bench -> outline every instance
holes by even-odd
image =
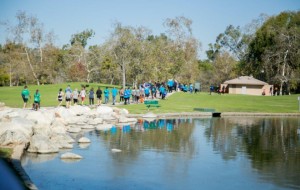
[[[158,104],[158,100],[145,100],[144,103],[148,109],[148,111],[150,107],[160,107],[159,102]]]
[[[211,112],[212,113],[212,117],[220,117],[221,116],[221,112],[216,112],[215,109],[211,108],[194,108],[194,111],[207,112]]]

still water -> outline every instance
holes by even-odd
[[[56,154],[44,155],[27,153],[22,160],[22,165],[29,176],[39,189],[46,190],[53,189],[57,190],[62,189],[119,189],[123,190],[128,189],[179,189],[267,189],[300,189],[300,118],[290,117],[275,118],[241,117],[228,118],[164,119],[149,121],[141,120],[134,125],[115,128],[106,132],[90,131],[77,135],[75,139],[85,136],[91,140],[91,144],[84,146],[75,143],[73,150],[66,150]],[[60,155],[68,151],[81,155],[83,159],[79,161],[67,161],[60,160]],[[111,152],[112,148],[121,149],[123,152]]]

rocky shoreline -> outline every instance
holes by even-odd
[[[43,108],[37,111],[29,109],[21,109],[5,107],[5,106],[0,107],[0,147],[9,146],[13,148],[13,153],[11,157],[11,161],[14,169],[24,182],[24,185],[29,189],[37,189],[23,169],[20,161],[24,150],[34,153],[43,154],[55,153],[60,151],[60,149],[70,149],[70,152],[61,156],[61,159],[80,159],[80,156],[71,153],[74,143],[89,143],[89,139],[84,137],[80,137],[79,133],[87,129],[103,131],[109,130],[114,126],[122,126],[126,124],[135,123],[138,119],[127,117],[128,113],[127,109],[120,109],[115,107],[101,106],[91,109],[90,107],[77,105],[69,108],[62,107],[52,108]]]

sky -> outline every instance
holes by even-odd
[[[199,57],[201,59],[205,58],[205,52],[208,48],[208,43],[214,43],[218,34],[224,32],[227,26],[230,25],[243,27],[248,24],[254,19],[258,18],[261,13],[271,16],[276,15],[283,11],[296,11],[300,10],[300,0],[105,0],[107,1],[99,0],[0,0],[0,21],[7,21],[12,24],[16,24],[16,13],[21,10],[30,15],[37,17],[44,25],[45,31],[53,31],[56,36],[55,44],[60,47],[65,44],[69,44],[72,35],[87,29],[93,29],[96,35],[89,41],[89,45],[102,44],[109,36],[113,29],[113,24],[118,21],[124,26],[138,27],[143,26],[151,30],[154,35],[165,33],[167,29],[162,25],[167,18],[174,18],[179,16],[183,16],[193,21],[192,27],[193,35],[201,42],[201,46]],[[1,24],[0,27],[0,43],[4,44],[9,35]]]

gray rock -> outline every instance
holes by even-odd
[[[90,139],[89,139],[86,137],[81,137],[78,141],[78,143],[90,143],[91,142]]]
[[[124,116],[120,116],[119,121],[119,123],[133,123],[137,122],[137,119],[135,118],[128,118]]]
[[[96,126],[96,130],[105,131],[111,130],[110,129],[114,126],[111,124],[103,124]]]
[[[87,123],[90,125],[98,125],[103,123],[103,118],[93,118],[95,119],[90,119]]]
[[[109,114],[113,113],[113,109],[111,107],[105,106],[100,106],[98,107],[97,108],[97,113],[102,114]]]
[[[63,159],[82,159],[82,155],[81,157],[80,155],[69,152],[62,154],[60,158]]]
[[[95,129],[95,126],[89,125],[83,125],[82,124],[81,129]]]
[[[69,129],[67,131],[71,133],[78,133],[82,130],[81,129],[80,127],[71,126],[73,127],[69,127]]]
[[[27,151],[29,152],[42,153],[55,153],[59,151],[59,149],[58,145],[50,141],[49,137],[41,135],[33,135],[30,141],[30,144]]]

